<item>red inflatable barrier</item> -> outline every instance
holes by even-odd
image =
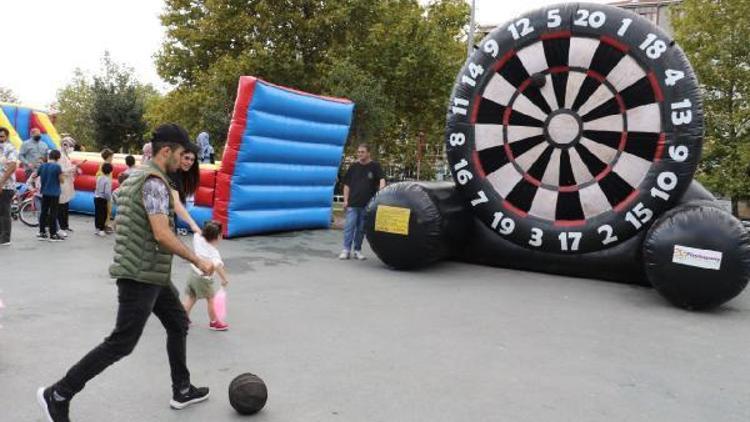
[[[195,205],[201,206],[212,207],[213,203],[214,189],[201,186],[198,189],[195,194]]]
[[[76,177],[74,182],[74,186],[77,191],[94,191],[96,186],[96,177],[92,175],[85,174],[80,176]]]
[[[95,161],[89,160],[83,161],[73,160],[76,164],[80,163],[80,170],[83,175],[88,175],[95,176],[99,168],[101,161]]]
[[[213,207],[216,181],[216,170],[212,169],[200,169],[200,185],[195,195],[195,204],[199,206]]]

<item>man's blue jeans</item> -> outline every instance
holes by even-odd
[[[354,251],[361,251],[364,235],[364,224],[365,208],[361,207],[348,207],[346,210],[346,217],[344,229],[344,250],[348,251],[352,251],[352,242]]]

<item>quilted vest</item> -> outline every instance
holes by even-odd
[[[171,286],[171,276],[172,254],[166,250],[162,250],[154,236],[143,201],[143,186],[147,179],[152,176],[160,177],[168,187],[169,185],[166,176],[156,165],[150,163],[133,171],[127,179],[120,187],[118,191],[116,225],[117,225],[114,250],[114,261],[109,270],[111,278],[130,279],[141,282],[163,286]],[[169,198],[169,216],[170,226],[174,225],[174,204],[170,193]]]

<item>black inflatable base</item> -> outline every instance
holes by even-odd
[[[717,207],[714,197],[697,182],[693,182],[677,206],[655,222],[652,228],[614,247],[596,252],[564,255],[526,249],[504,239],[475,218],[466,207],[464,200],[451,183],[420,183],[406,182],[390,186],[378,194],[368,206],[366,220],[367,237],[374,252],[387,265],[395,269],[415,269],[440,260],[450,259],[485,265],[620,282],[653,287],[673,304],[688,309],[707,309],[724,303],[740,293],[750,277],[750,239],[739,220]],[[701,249],[712,251],[706,259],[717,254],[723,255],[719,269],[702,268],[706,264],[674,263],[676,247],[679,254]]]
[[[746,286],[750,277],[750,238],[741,222],[725,211],[705,201],[698,201],[679,206],[666,213],[649,230],[643,247],[645,268],[649,280],[659,293],[674,305],[691,310],[709,309],[725,303],[739,294]]]

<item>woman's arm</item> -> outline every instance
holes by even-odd
[[[175,211],[177,215],[187,223],[193,232],[198,234],[202,233],[200,228],[195,222],[190,215],[180,200],[179,195],[177,191],[171,188],[171,192],[174,204]]]

